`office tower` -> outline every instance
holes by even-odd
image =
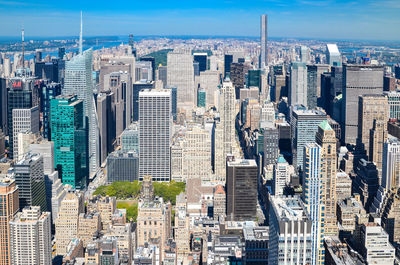
[[[151,61],[137,61],[135,64],[135,80],[133,81],[145,80],[150,81],[154,81],[152,76],[153,72],[152,63]]]
[[[11,253],[10,234],[9,223],[17,213],[19,210],[19,196],[18,187],[13,179],[0,177],[0,207],[3,211],[0,211],[0,264],[3,265],[7,265],[11,264]]]
[[[358,144],[361,149],[366,151],[369,158],[372,160],[373,153],[372,150],[372,143],[371,132],[374,128],[376,122],[383,122],[386,124],[389,119],[389,109],[388,100],[386,96],[382,95],[364,95],[359,97],[359,101],[358,134]],[[386,139],[382,139],[382,146]],[[387,131],[387,126],[383,126],[386,128],[383,130]]]
[[[194,61],[199,63],[199,71],[202,72],[206,71],[208,69],[207,65],[208,57],[207,59],[208,54],[206,53],[194,53],[193,55]]]
[[[224,81],[221,90],[220,98],[219,102],[220,104],[219,108],[220,114],[220,118],[223,128],[223,154],[224,164],[227,154],[231,154],[233,151],[232,146],[235,141],[235,119],[236,115],[235,106],[235,90],[231,82]]]
[[[155,75],[156,69],[155,62],[155,58],[150,56],[144,56],[146,57],[142,57],[141,56],[140,61],[145,62],[150,62],[151,66],[151,79],[148,80],[151,80],[155,81]]]
[[[132,123],[129,127],[124,130],[124,131],[121,135],[121,148],[123,152],[135,151],[138,155],[139,153],[139,132],[138,123]]]
[[[384,76],[384,83],[383,90],[387,92],[392,91],[396,91],[396,78],[395,78],[391,76]]]
[[[174,51],[168,53],[167,60],[167,86],[177,86],[177,97],[178,109],[182,108],[185,109],[192,109],[195,105],[195,95],[194,76],[193,61],[193,57],[189,51]]]
[[[37,106],[29,109],[13,109],[12,114],[12,122],[13,134],[12,132],[13,140],[13,158],[18,160],[25,154],[19,154],[19,144],[18,137],[20,133],[28,132],[36,135],[39,131],[39,109]]]
[[[327,44],[326,51],[326,53],[327,63],[332,66],[341,66],[341,55],[336,44]]]
[[[133,121],[138,121],[139,119],[139,93],[141,90],[148,89],[153,89],[154,87],[154,82],[146,81],[138,81],[133,84]]]
[[[276,195],[283,195],[285,187],[289,184],[290,180],[290,168],[289,164],[282,155],[280,155],[276,163],[275,165],[274,163],[273,180],[274,185],[273,188],[273,194]]]
[[[65,54],[65,48],[64,47],[60,47],[59,49],[58,47],[58,57],[59,59],[63,59]]]
[[[355,167],[356,176],[353,182],[353,189],[354,193],[360,194],[360,199],[365,209],[369,209],[375,197],[378,190],[380,184],[380,180],[378,175],[378,171],[376,165],[372,162],[367,161],[364,159],[360,159],[358,163]]]
[[[300,49],[300,62],[304,63],[308,63],[309,59],[310,56],[308,47],[306,46],[301,46]]]
[[[139,175],[140,179],[147,175],[152,176],[154,181],[170,181],[170,149],[172,120],[171,111],[171,91],[165,89],[155,90],[150,90],[146,89],[139,92],[139,151]]]
[[[253,86],[258,87],[261,91],[261,70],[248,70],[247,81],[247,85],[248,87]]]
[[[88,118],[89,146],[88,148],[89,168],[90,175],[95,174],[99,165],[99,160],[98,139],[99,137],[97,116],[95,110],[93,93],[92,72],[92,50],[89,49],[71,58],[72,60],[66,61],[65,70],[65,79],[64,87],[61,93],[66,96],[72,95],[76,95],[78,99],[83,101],[83,116]]]
[[[133,151],[126,152],[119,150],[109,154],[107,158],[107,182],[111,183],[117,181],[127,181],[132,182],[139,179],[139,159],[138,154]]]
[[[156,80],[161,80],[163,83],[163,87],[164,89],[167,85],[167,66],[161,66],[161,64],[158,68],[158,79]]]
[[[274,66],[275,75],[274,73],[272,88],[271,94],[271,100],[275,102],[276,103],[278,103],[283,96],[287,96],[287,90],[286,77],[284,73],[282,72],[282,68],[280,68],[280,72],[278,73],[277,74]]]
[[[0,130],[1,130],[5,133],[9,132],[8,131],[7,122],[7,116],[8,106],[6,80],[7,79],[1,78],[0,79]]]
[[[177,260],[183,260],[190,252],[190,226],[189,215],[187,211],[187,199],[185,193],[181,193],[176,196],[175,217],[175,223],[174,236],[176,244],[176,248]]]
[[[369,65],[352,65],[348,64],[343,66],[343,93],[342,112],[344,115],[342,125],[344,131],[342,135],[342,142],[352,144],[356,144],[358,121],[358,117],[362,115],[359,111],[359,96],[371,94],[382,94],[383,90],[383,74],[384,70],[383,66]]]
[[[12,117],[13,109],[29,109],[38,106],[38,89],[35,85],[35,78],[27,76],[17,76],[16,78],[10,79],[10,86],[8,92],[8,111],[7,116],[8,120],[7,125],[8,123],[9,149],[9,157],[13,159],[13,153],[14,139],[15,139],[13,131],[13,121]]]
[[[392,119],[400,120],[400,92],[396,91],[392,91],[388,92],[384,92],[384,94],[387,98],[389,106],[390,111],[389,112],[389,118]]]
[[[324,264],[323,238],[325,235],[324,221],[325,217],[324,190],[325,192],[324,185],[324,153],[322,147],[314,143],[307,143],[304,148],[304,156],[303,189],[302,199],[312,221],[312,259],[311,264]]]
[[[352,191],[352,181],[348,174],[344,171],[340,171],[336,173],[336,193],[335,197],[337,202],[341,202],[347,198],[351,197]]]
[[[123,261],[127,259],[128,263],[126,264],[130,264],[129,262],[131,262],[133,254],[133,247],[135,238],[133,233],[131,233],[132,229],[133,228],[131,223],[122,223],[124,224],[118,223],[114,223],[116,224],[111,225],[105,235],[107,237],[112,237],[117,239],[117,244],[119,256],[119,259]]]
[[[293,166],[301,168],[303,165],[303,155],[304,147],[306,143],[313,143],[315,140],[315,135],[318,130],[318,126],[320,125],[322,121],[326,120],[326,114],[321,111],[317,110],[308,110],[303,107],[295,106],[292,110],[290,121],[291,129],[292,148],[293,156]]]
[[[41,212],[40,207],[36,206],[30,206],[32,207],[25,208],[14,217],[12,221],[10,221],[10,237],[11,259],[11,263],[16,265],[29,264],[35,264],[52,265],[52,259],[51,224],[50,212]]]
[[[227,218],[230,220],[235,221],[254,220],[256,216],[257,200],[257,185],[258,169],[255,160],[238,159],[234,159],[227,162],[226,182],[226,186]]]
[[[243,63],[231,63],[230,74],[230,80],[235,89],[236,100],[240,98],[240,89],[244,88],[245,82],[245,67]]]
[[[343,67],[331,67],[331,72],[329,73],[325,72],[320,74],[321,80],[320,82],[321,86],[320,98],[318,100],[318,106],[322,107],[326,110],[329,115],[333,116],[336,120],[341,122],[343,119],[339,118],[343,113],[338,113],[337,117],[334,117],[334,108],[333,103],[338,96],[342,94],[343,86]],[[323,65],[321,68],[324,69]]]
[[[268,26],[267,28],[268,22],[268,17],[266,14],[262,14],[264,15],[261,15],[261,24],[260,28],[261,32],[261,46],[260,63],[259,67],[262,68],[266,68],[268,65],[268,47],[267,43],[268,35]]]
[[[368,265],[369,264],[392,265],[395,259],[395,250],[393,246],[389,242],[389,236],[380,225],[373,223],[368,223],[361,226],[361,238],[362,254]]]
[[[48,80],[48,81],[57,83],[60,82],[59,77],[59,69],[58,60],[54,59],[50,62],[39,61],[35,62],[35,76],[39,79]]]
[[[171,113],[174,121],[178,120],[177,119],[177,115],[178,111],[177,106],[177,87],[173,86],[167,86],[166,89],[171,91]]]
[[[225,54],[224,57],[224,79],[228,77],[229,79],[231,70],[231,65],[233,62],[233,55],[231,54]]]
[[[325,235],[337,235],[338,231],[336,221],[336,184],[337,162],[337,154],[336,149],[337,141],[334,130],[330,126],[327,120],[324,120],[318,127],[316,135],[316,143],[320,146],[322,154],[322,178],[323,186],[322,195],[323,193],[322,203],[325,207]]]
[[[80,213],[78,219],[78,225],[77,238],[78,238],[83,241],[83,247],[87,248],[87,245],[93,241],[93,239],[98,237],[100,232],[101,228],[100,214],[97,212],[90,212],[88,213]]]
[[[199,76],[200,74],[199,67],[199,63],[195,61],[193,62],[194,76]]]
[[[51,137],[54,142],[55,152],[55,165],[61,177],[63,184],[68,184],[77,189],[83,189],[86,187],[89,174],[88,157],[88,132],[85,123],[84,108],[82,100],[78,100],[76,96],[59,96],[51,100]]]
[[[42,81],[42,89],[40,95],[40,99],[41,111],[43,114],[43,137],[49,139],[47,140],[51,141],[51,137],[50,116],[50,105],[51,99],[55,98],[56,96],[61,95],[61,84],[59,83],[55,83],[51,82],[44,80],[46,81]]]
[[[307,66],[305,63],[297,62],[292,62],[290,68],[290,78],[289,91],[288,95],[289,105],[302,105],[307,106]]]
[[[224,188],[225,187],[221,185],[217,185],[214,189],[214,203],[213,207],[214,213],[213,211],[214,219],[217,220],[221,220],[221,218],[225,219],[224,218],[226,214],[226,194]]]
[[[19,204],[21,209],[22,209],[28,206],[40,206],[42,211],[47,211],[46,191],[43,164],[43,157],[38,154],[32,154],[28,153],[21,158],[14,166],[14,170],[13,175],[17,184],[19,188]]]
[[[400,187],[400,141],[396,138],[389,138],[385,143],[383,149],[383,156],[382,177],[382,181],[381,185],[387,190],[391,190],[391,189],[396,187]]]
[[[307,104],[308,108],[312,109],[317,107],[317,104],[318,100],[321,100],[321,74],[326,73],[324,72],[329,72],[330,68],[328,65],[321,65],[316,64],[312,65],[307,65]]]
[[[276,125],[272,122],[265,122],[263,128],[263,150],[264,166],[275,164],[278,158],[279,152],[279,130],[274,126]]]
[[[268,264],[274,265],[283,264],[311,264],[312,258],[312,221],[303,203],[299,197],[292,197],[272,196],[269,211],[269,247]],[[287,244],[283,244],[279,242],[287,242]]]
[[[216,94],[218,90],[218,86],[220,85],[220,74],[218,71],[214,71],[206,70],[208,71],[201,72],[199,78],[199,85],[200,87],[205,89],[206,97],[206,109],[208,109],[212,107],[217,107],[217,101]]]
[[[59,210],[55,225],[55,238],[57,243],[56,252],[57,255],[65,255],[67,252],[67,247],[71,240],[77,238],[78,232],[79,214],[84,212],[84,201],[83,194],[77,193],[69,192],[62,201]]]
[[[96,105],[99,128],[99,155],[101,164],[103,164],[107,158],[107,154],[113,150],[113,144],[116,138],[115,133],[116,133],[115,126],[114,110],[112,107],[112,99],[115,95],[112,93],[98,93],[96,101]]]
[[[197,107],[201,107],[205,108],[206,104],[206,92],[204,88],[198,88],[197,91]]]
[[[2,159],[5,155],[5,135],[1,129],[0,130],[0,159]]]
[[[42,61],[42,52],[38,50],[36,50],[35,55],[35,62],[39,62]]]

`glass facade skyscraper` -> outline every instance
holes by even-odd
[[[54,142],[55,154],[55,165],[61,176],[62,182],[70,185],[74,188],[81,189],[85,188],[87,184],[87,179],[89,174],[88,161],[88,142],[87,119],[83,114],[83,101],[77,99],[77,96],[59,96],[51,100],[51,137]]]

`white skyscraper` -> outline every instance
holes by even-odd
[[[196,95],[197,89],[195,89],[194,80],[193,55],[192,57],[190,50],[178,51],[169,52],[167,58],[167,85],[177,87],[177,103],[178,109],[184,109],[189,111],[195,106],[196,100]]]
[[[11,264],[17,265],[34,264],[52,265],[51,224],[50,212],[41,213],[39,206],[32,206],[29,208],[25,208],[15,216],[13,220],[9,222],[10,236],[11,260]]]
[[[382,178],[382,186],[388,190],[392,188],[396,188],[400,187],[400,141],[396,138],[389,138],[384,145],[383,150],[383,155]]]
[[[277,161],[277,162],[274,166],[274,170],[273,174],[274,180],[274,195],[283,195],[283,192],[286,185],[289,184],[290,180],[290,167],[289,163],[285,160],[283,156],[280,156]]]
[[[170,153],[171,131],[172,124],[171,103],[171,90],[163,89],[158,89],[152,90],[146,89],[139,92],[139,151],[139,172],[140,180],[142,180],[144,176],[148,175],[152,177],[154,181],[170,181]]]
[[[13,109],[12,113],[13,131],[13,155],[14,159],[19,160],[25,154],[18,154],[18,144],[19,143],[18,138],[19,133],[24,133],[29,132],[34,134],[39,132],[39,111],[38,107],[34,107],[29,109]]]
[[[221,121],[223,125],[224,131],[224,158],[228,154],[232,153],[232,146],[235,140],[235,120],[236,116],[235,99],[235,89],[233,86],[232,82],[228,81],[228,82],[224,81],[221,91],[220,105],[219,112],[220,110]]]
[[[291,65],[290,70],[290,74],[289,95],[288,99],[289,101],[289,105],[298,105],[296,104],[307,106],[307,67],[305,63],[299,62],[293,62]]]
[[[268,64],[268,45],[267,47],[268,30],[267,26],[268,22],[268,17],[266,14],[262,14],[264,15],[261,15],[261,28],[260,26],[261,32],[261,45],[260,64],[260,68],[266,68],[266,67]]]
[[[326,51],[327,63],[332,66],[341,66],[341,55],[336,44],[327,44]]]
[[[99,131],[97,115],[97,111],[95,110],[95,106],[93,92],[94,87],[92,77],[92,62],[93,52],[91,48],[83,52],[82,49],[82,20],[81,23],[80,46],[79,48],[80,52],[77,56],[72,57],[70,61],[66,61],[65,66],[65,71],[64,88],[61,93],[66,96],[69,95],[77,95],[78,99],[83,100],[84,108],[84,114],[88,119],[89,143],[89,167],[91,176],[95,174],[99,165]]]

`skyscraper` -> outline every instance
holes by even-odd
[[[265,122],[265,124],[263,127],[263,140],[264,166],[271,165],[275,164],[277,160],[279,153],[279,130],[274,126],[276,125],[272,122]]]
[[[400,92],[398,91],[391,91],[387,92],[387,91],[383,93],[388,99],[388,101],[390,109],[390,119],[395,119],[400,120]]]
[[[289,95],[288,94],[289,105],[293,106],[297,104],[307,106],[307,65],[304,63],[298,62],[293,62],[291,65],[290,70],[290,74]]]
[[[194,80],[193,57],[189,51],[174,51],[168,53],[167,60],[167,86],[177,86],[177,99],[178,109],[182,108],[183,109],[191,110],[195,105],[196,89],[195,91]]]
[[[342,112],[344,116],[342,119],[342,127],[343,131],[342,136],[342,143],[356,144],[357,132],[359,124],[358,125],[359,110],[359,96],[370,94],[383,94],[383,74],[384,70],[383,66],[373,65],[353,65],[349,64],[343,66],[343,93]]]
[[[274,167],[273,180],[274,184],[273,189],[273,194],[276,195],[283,195],[286,185],[289,184],[290,180],[290,168],[289,164],[282,155],[280,155]]]
[[[327,44],[326,51],[327,63],[332,66],[341,66],[341,55],[336,44]]]
[[[255,220],[256,216],[257,200],[257,183],[258,169],[255,160],[237,159],[238,160],[227,161],[226,186],[227,217],[227,218],[234,221]]]
[[[119,150],[109,154],[107,158],[107,182],[111,183],[115,181],[127,181],[132,182],[139,179],[139,159],[138,154],[133,151],[128,152]]]
[[[312,221],[312,229],[311,233],[312,237],[312,251],[311,255],[312,257],[311,264],[324,264],[323,238],[324,236],[324,218],[325,214],[324,211],[325,207],[323,198],[324,194],[323,157],[323,150],[318,144],[312,143],[307,143],[304,148],[304,164],[303,187],[303,201]]]
[[[336,204],[337,200],[336,195],[336,183],[337,161],[337,154],[336,150],[337,140],[335,135],[335,131],[332,129],[327,120],[325,120],[318,126],[318,130],[316,134],[316,143],[321,147],[322,159],[322,175],[323,186],[322,195],[323,193],[322,202],[325,207],[325,235],[337,235],[338,231],[337,225],[336,208]]]
[[[20,133],[24,133],[29,132],[27,133],[37,134],[39,131],[39,109],[36,105],[36,107],[23,109],[13,109],[12,114],[13,142],[13,158],[18,160],[24,155],[23,153],[19,154],[19,145],[18,136]]]
[[[193,53],[194,61],[199,63],[199,71],[202,72],[206,71],[207,69],[207,58],[208,54],[206,53]]]
[[[83,101],[77,99],[77,96],[59,96],[51,100],[51,128],[52,140],[54,141],[55,153],[55,165],[59,172],[63,183],[71,185],[74,188],[82,189],[86,187],[89,173],[88,162],[88,133],[85,124],[86,116],[84,118]]]
[[[396,138],[389,138],[385,143],[383,149],[383,158],[382,177],[382,181],[381,185],[387,190],[390,190],[395,187],[400,187],[400,141]]]
[[[7,111],[8,105],[7,98],[7,94],[6,79],[4,78],[0,78],[0,129],[6,134],[8,133],[7,122]]]
[[[172,124],[171,105],[171,91],[166,89],[154,90],[145,89],[139,92],[139,151],[139,173],[140,179],[147,175],[151,176],[154,181],[170,181],[170,153],[171,131]]]
[[[46,191],[45,182],[44,170],[43,163],[43,157],[38,154],[32,154],[28,153],[20,160],[14,165],[14,171],[13,175],[16,182],[19,188],[19,205],[21,209],[22,209],[28,206],[40,206],[42,211],[47,211]]]
[[[268,17],[266,14],[262,14],[264,15],[261,15],[261,24],[260,28],[261,32],[261,45],[260,64],[260,68],[266,68],[267,65],[268,67],[268,48],[267,44],[268,34]]]
[[[52,259],[51,224],[50,212],[41,212],[40,207],[36,206],[26,208],[22,209],[22,212],[19,212],[10,223],[10,236],[11,258],[11,263],[16,265],[31,264],[35,264],[52,265]]]
[[[0,177],[0,210],[1,208],[0,214],[0,265],[11,265],[11,253],[10,234],[9,223],[17,213],[19,210],[19,196],[18,187],[13,179]]]
[[[230,77],[231,67],[231,65],[233,61],[233,55],[231,54],[225,54],[224,57],[224,78]]]
[[[41,110],[43,113],[43,137],[48,139],[50,142],[51,138],[50,117],[50,105],[51,99],[61,94],[61,86],[59,83],[55,83],[47,81],[43,81],[43,85],[42,90],[40,94],[41,98],[40,102],[41,106]]]
[[[65,81],[64,88],[61,93],[66,96],[72,95],[76,95],[78,99],[83,101],[83,115],[88,118],[89,144],[89,171],[91,175],[95,174],[99,165],[99,158],[98,156],[99,152],[98,143],[99,133],[97,117],[95,107],[93,94],[92,71],[92,50],[90,49],[74,56],[71,60],[66,62],[65,71]]]

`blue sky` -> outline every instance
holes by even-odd
[[[26,36],[67,36],[78,35],[79,29],[80,9],[84,11],[84,32],[85,36],[104,35],[126,35],[130,33],[137,35],[219,35],[242,36],[259,36],[259,16],[264,13],[269,14],[269,35],[277,37],[296,37],[326,39],[400,40],[400,0],[291,0],[185,0],[113,0],[82,0],[0,0],[0,36],[15,36],[19,34],[22,25],[24,25]]]

